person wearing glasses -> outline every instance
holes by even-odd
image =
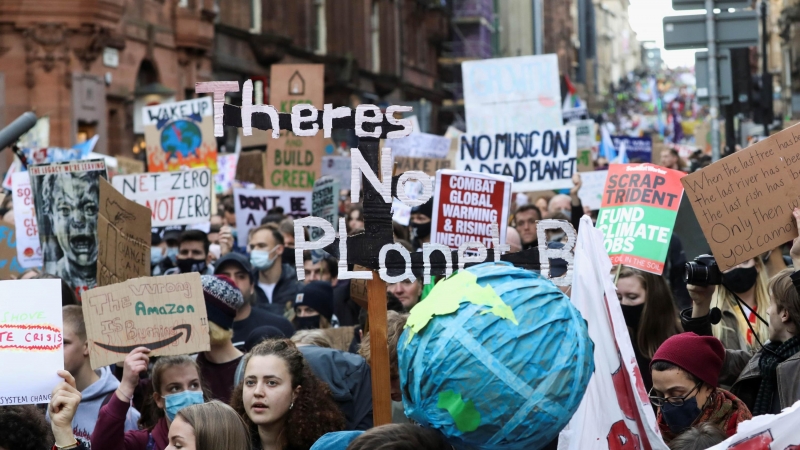
[[[680,333],[672,336],[665,341],[654,354],[650,365],[653,385],[649,395],[652,404],[658,407],[657,422],[663,437],[667,444],[687,430],[705,423],[710,423],[719,428],[729,437],[736,434],[739,422],[753,418],[749,409],[741,400],[729,392],[718,387],[718,380],[725,356],[725,350],[720,341],[712,336],[700,336],[694,333]]]

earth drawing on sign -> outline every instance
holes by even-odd
[[[195,155],[202,142],[202,134],[198,126],[191,121],[180,119],[169,124],[161,131],[161,147],[169,154],[170,159],[178,152],[184,157]]]

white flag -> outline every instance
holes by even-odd
[[[738,425],[737,433],[721,443],[708,450],[768,450],[772,449],[787,450],[800,450],[800,434],[797,430],[800,426],[800,400],[792,406],[786,409],[782,413],[775,415],[764,415],[755,417]]]

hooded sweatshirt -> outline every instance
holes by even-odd
[[[119,385],[119,381],[114,376],[109,367],[103,367],[97,371],[100,378],[81,392],[82,398],[72,422],[74,435],[89,440],[97,422],[101,407],[108,396],[113,394]],[[131,407],[127,412],[125,419],[124,431],[135,430],[138,428],[137,423],[140,417],[140,413],[135,408]],[[46,419],[49,421],[49,411]]]

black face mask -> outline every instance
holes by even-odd
[[[422,224],[419,224],[412,222],[409,224],[411,232],[411,237],[412,241],[416,239],[416,240],[423,239],[429,236],[431,231],[431,222],[426,223]]]
[[[177,259],[177,266],[181,273],[197,272],[203,274],[207,268],[206,259],[193,259],[189,258],[187,259]]]
[[[295,268],[295,248],[284,247],[283,254],[282,252],[281,260],[282,264],[287,264]]]
[[[296,316],[294,320],[296,330],[303,330],[320,329],[320,315],[315,315],[317,316],[303,317]]]
[[[674,406],[667,402],[661,407],[661,412],[664,419],[670,429],[673,433],[678,434],[691,427],[692,423],[699,417],[702,411],[698,406],[696,396],[685,400],[683,406]]]
[[[758,275],[758,271],[754,266],[749,268],[737,268],[723,274],[724,285],[735,293],[740,294],[748,291],[755,285]]]
[[[621,306],[625,321],[627,326],[631,328],[636,332],[638,331],[641,318],[644,307],[644,303],[640,303],[642,304],[632,306],[621,304]]]

